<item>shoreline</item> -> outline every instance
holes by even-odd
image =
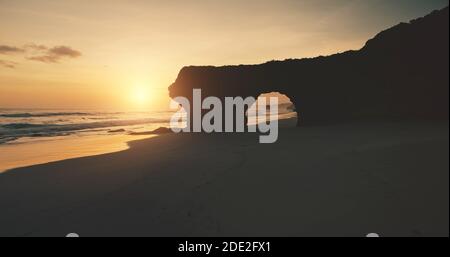
[[[38,140],[24,143],[0,144],[0,174],[14,169],[23,168],[60,161],[85,157],[90,157],[123,151],[129,149],[129,143],[133,141],[145,139],[170,133],[166,127],[160,127],[152,130],[141,132],[130,132],[126,134],[92,135],[75,135],[55,137],[39,138]],[[296,123],[296,117],[282,118],[278,120],[280,128],[287,127],[294,127]],[[120,129],[118,130],[111,130],[110,133],[123,132],[127,131]]]
[[[104,135],[100,136],[96,135],[84,136],[70,136],[58,138],[52,138],[48,140],[41,140],[33,142],[9,144],[5,145],[0,145],[0,174],[12,170],[20,168],[25,168],[60,161],[85,157],[90,157],[122,151],[129,149],[129,142],[139,140],[150,138],[157,135],[127,135]]]
[[[368,233],[378,233],[382,236],[448,236],[448,145],[448,121],[442,122],[380,122],[352,123],[280,129],[279,142],[271,145],[258,144],[257,134],[175,134],[130,141],[128,150],[95,156],[67,160],[13,170],[0,174],[0,204],[6,208],[0,213],[0,236],[63,236],[69,233],[77,233],[82,236],[364,236]]]

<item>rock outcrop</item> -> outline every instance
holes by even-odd
[[[309,122],[369,118],[386,118],[390,117],[405,118],[448,119],[449,100],[449,20],[448,7],[407,23],[402,23],[380,33],[366,43],[364,47],[357,51],[350,51],[329,56],[306,59],[291,59],[283,61],[273,61],[258,65],[246,65],[215,67],[211,66],[194,66],[184,67],[180,72],[177,79],[169,88],[171,97],[182,96],[189,98],[194,88],[201,88],[203,96],[228,97],[226,96],[258,97],[261,93],[279,92],[288,96],[295,105],[301,121]]]

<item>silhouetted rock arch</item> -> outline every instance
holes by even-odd
[[[182,68],[176,80],[169,88],[171,97],[181,96],[190,97],[194,88],[201,88],[203,96],[215,96],[220,98],[240,96],[244,98],[248,96],[258,97],[262,93],[275,91],[287,95],[295,105],[303,122],[329,121],[351,119],[390,117],[407,118],[448,119],[449,101],[449,25],[448,7],[440,11],[436,11],[425,17],[407,23],[403,23],[380,33],[374,38],[368,41],[361,50],[342,53],[330,56],[307,59],[293,59],[282,61],[273,61],[258,65],[246,65],[215,67],[211,66],[191,66]]]

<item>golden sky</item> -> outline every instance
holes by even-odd
[[[168,109],[167,87],[174,81],[180,69],[187,65],[219,65],[260,63],[275,59],[298,58],[330,54],[346,50],[361,48],[366,40],[382,30],[403,21],[407,21],[448,5],[448,0],[257,0],[197,0],[173,0],[169,1],[137,0],[122,1],[46,0],[0,0],[0,108],[55,108],[78,109],[136,109],[149,108]]]

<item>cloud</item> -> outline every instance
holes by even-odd
[[[41,53],[40,54],[29,57],[27,57],[27,59],[46,63],[58,63],[61,59],[66,58],[76,58],[82,56],[82,53],[67,46],[58,46],[50,48],[44,47],[46,46],[42,46],[32,45],[34,46],[30,46],[35,50],[36,50]]]
[[[82,55],[81,52],[78,51],[65,46],[58,46],[60,47],[55,47],[49,50],[49,53],[59,56],[65,56],[69,57],[74,58],[78,57]]]
[[[0,45],[0,54],[24,54],[24,58],[28,60],[36,61],[44,63],[59,63],[63,59],[71,59],[80,57],[82,54],[81,52],[72,48],[68,46],[61,46],[49,47],[45,45],[40,45],[31,43],[20,47],[4,45]],[[0,60],[0,66],[14,69],[18,64],[18,63],[6,60]]]
[[[48,47],[44,45],[39,45],[32,43],[30,44],[28,44],[24,46],[25,49],[35,51],[43,51],[48,49]]]
[[[5,54],[16,53],[20,53],[24,52],[24,49],[12,46],[2,45],[0,45],[0,54]]]
[[[59,59],[60,58],[56,56],[44,55],[42,56],[37,56],[27,57],[28,60],[37,61],[47,63],[57,63]]]
[[[16,62],[1,60],[0,61],[0,66],[2,66],[8,68],[15,69],[17,64]]]

